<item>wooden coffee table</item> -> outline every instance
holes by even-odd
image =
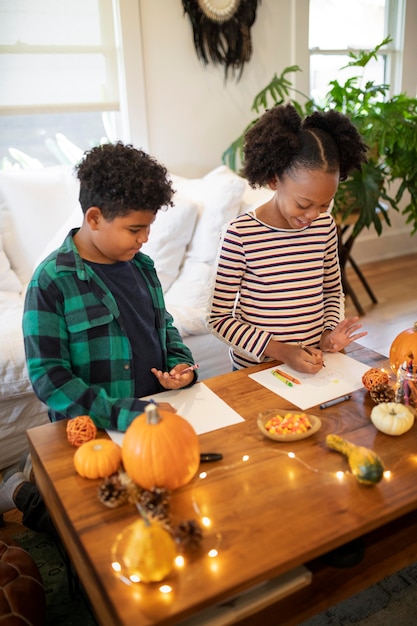
[[[160,585],[124,584],[111,567],[111,547],[116,535],[137,518],[135,507],[127,504],[115,509],[105,507],[97,497],[98,481],[83,479],[75,473],[73,462],[74,448],[66,441],[66,421],[41,426],[27,431],[36,478],[44,499],[100,624],[105,625],[127,625],[176,624],[202,610],[304,564],[314,573],[309,586],[241,621],[242,626],[277,624],[277,614],[281,623],[296,624],[417,560],[416,425],[401,437],[391,437],[378,432],[369,420],[372,403],[365,388],[354,392],[351,400],[322,411],[317,407],[308,410],[321,416],[322,428],[310,438],[290,445],[273,442],[262,435],[256,425],[257,412],[271,408],[294,408],[247,376],[269,364],[205,380],[205,384],[244,418],[244,422],[200,436],[201,450],[221,452],[224,460],[201,467],[208,473],[205,478],[195,477],[191,483],[173,494],[170,507],[174,522],[207,517],[211,525],[205,529],[201,552],[167,580],[172,589],[170,593],[160,593]],[[374,487],[361,486],[349,472],[346,459],[325,446],[325,436],[330,433],[336,433],[355,443],[372,448],[380,455],[391,474]],[[362,563],[348,569],[326,567],[319,556],[357,537],[364,537],[366,552]],[[380,366],[384,357],[354,344],[346,353],[371,367]],[[219,553],[214,559],[208,555],[210,548]]]

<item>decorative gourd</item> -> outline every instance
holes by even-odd
[[[74,455],[74,466],[79,475],[83,477],[92,479],[108,477],[120,468],[122,455],[120,446],[111,439],[102,439],[96,439],[83,443],[76,451]]]
[[[112,549],[112,560],[120,564],[122,573],[128,578],[135,582],[159,582],[169,575],[174,566],[176,551],[175,541],[171,535],[157,520],[148,517],[136,521],[118,535]]]
[[[146,489],[157,487],[174,490],[187,484],[194,476],[199,468],[200,460],[200,449],[197,435],[193,427],[183,418],[177,414],[169,411],[159,410],[155,404],[150,404],[145,407],[145,412],[134,419],[126,431],[122,446],[122,457],[125,470],[129,477],[139,486]]]
[[[415,322],[412,328],[409,328],[399,333],[392,342],[390,349],[389,358],[391,368],[395,373],[404,361],[409,359],[412,354],[411,358],[416,358],[417,352],[417,322]]]
[[[389,435],[400,435],[411,429],[414,423],[414,413],[403,404],[394,402],[388,402],[386,403],[382,403],[374,407],[371,412],[371,421],[378,430]]]
[[[350,469],[360,483],[370,485],[378,483],[383,478],[384,467],[381,459],[375,452],[368,448],[362,446],[358,446],[334,434],[329,434],[326,438],[326,443],[328,447],[343,454],[347,457]]]

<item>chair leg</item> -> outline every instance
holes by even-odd
[[[342,272],[342,284],[345,295],[350,297],[359,315],[362,316],[365,314],[364,310],[361,305],[355,293],[346,277],[344,272]]]
[[[367,281],[362,272],[352,257],[349,254],[348,259],[348,260],[356,273],[369,296],[374,304],[378,303],[377,299],[369,285]]]

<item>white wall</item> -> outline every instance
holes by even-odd
[[[128,38],[129,72],[132,75],[132,55],[136,54],[137,70],[127,81],[127,88],[132,92],[132,81],[142,81],[142,88],[136,87],[136,94],[130,92],[130,133],[129,140],[149,151],[173,173],[189,177],[201,176],[220,164],[223,151],[242,131],[255,115],[250,110],[254,97],[272,78],[274,73],[279,74],[286,66],[299,65],[302,69],[308,67],[308,0],[262,0],[258,5],[257,18],[251,30],[253,49],[251,61],[246,64],[239,82],[232,78],[225,81],[223,67],[211,64],[204,66],[197,57],[193,42],[191,23],[183,11],[181,0],[120,0],[127,8],[130,4],[131,13],[124,27]],[[362,233],[355,244],[355,259],[360,263],[396,256],[417,251],[417,236],[409,237],[410,230],[403,217],[391,211],[392,228],[385,227],[381,238],[372,230]],[[408,36],[408,44],[413,47],[417,27],[416,0],[408,0],[406,35],[412,32],[414,37]],[[404,88],[411,89],[416,86],[415,61],[406,56],[404,66],[412,71],[412,77],[403,81]],[[308,77],[305,71],[294,75],[294,86],[305,93],[309,91]],[[147,117],[146,130],[134,116],[134,109]]]
[[[205,173],[220,163],[223,151],[241,132],[252,116],[250,109],[254,97],[273,76],[274,72],[280,72],[288,65],[305,63],[305,57],[301,59],[297,56],[297,38],[302,41],[307,54],[307,21],[296,29],[292,28],[294,6],[299,11],[309,0],[263,0],[258,7],[257,18],[251,30],[253,46],[252,60],[246,65],[240,82],[232,78],[225,81],[223,67],[210,64],[205,66],[199,61],[194,47],[190,20],[183,12],[181,0],[139,0],[143,41],[149,140],[149,150],[179,175],[198,176]]]

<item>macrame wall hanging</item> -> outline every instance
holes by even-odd
[[[252,48],[250,29],[255,21],[257,7],[259,0],[204,0],[182,0],[184,11],[189,16],[193,30],[194,43],[198,57],[206,65],[210,62],[225,66],[225,78],[227,79],[230,71],[234,76],[238,72],[237,81],[241,77],[244,66],[251,58]]]

